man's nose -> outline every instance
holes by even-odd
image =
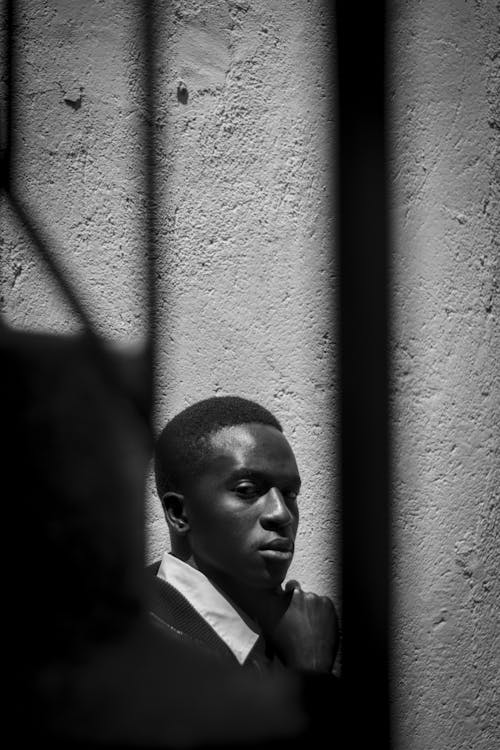
[[[290,525],[293,520],[293,516],[285,501],[284,496],[278,488],[272,486],[266,494],[264,511],[261,518],[261,522],[264,527],[275,526],[284,527]]]

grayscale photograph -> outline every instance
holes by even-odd
[[[6,735],[9,747],[61,750],[359,750],[498,750],[500,746],[500,338],[499,334],[500,208],[500,6],[493,0],[391,0],[358,4],[333,0],[1,0],[0,113],[0,335],[4,438],[5,611],[7,666]]]

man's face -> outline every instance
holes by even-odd
[[[275,588],[284,580],[293,556],[295,537],[298,525],[297,497],[300,489],[300,478],[293,451],[283,434],[274,427],[260,424],[246,424],[222,429],[210,437],[211,451],[201,473],[190,481],[185,496],[185,509],[189,524],[189,537],[193,558],[198,568],[216,580],[231,580],[239,585],[254,588]]]

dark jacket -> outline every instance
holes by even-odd
[[[184,645],[190,646],[195,653],[203,652],[218,663],[232,665],[240,669],[253,669],[264,678],[272,672],[286,669],[265,644],[262,638],[258,640],[242,666],[229,648],[213,629],[182,595],[172,586],[156,575],[160,564],[156,562],[148,567],[149,591],[149,607],[152,621],[168,635],[170,642],[177,640]],[[341,739],[339,722],[341,717],[339,687],[338,680],[332,675],[296,674],[300,691],[300,708],[306,718],[306,728],[295,738],[287,737],[279,743],[276,739],[258,745],[263,748],[291,750],[327,746],[323,738],[331,736],[332,724],[339,729],[339,744]],[[252,746],[243,745],[248,750],[252,750]]]
[[[156,575],[159,568],[160,562],[156,562],[148,567],[149,591],[149,610],[154,623],[194,647],[199,648],[211,654],[219,660],[238,666],[239,662],[231,650],[215,631],[194,608],[181,593],[171,585]],[[263,639],[259,638],[244,663],[243,667],[255,668],[264,673],[268,669],[281,668],[279,662]]]

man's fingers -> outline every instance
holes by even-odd
[[[297,580],[293,580],[293,579],[288,581],[285,585],[284,590],[287,592],[292,592],[295,590],[301,590],[300,584]]]

